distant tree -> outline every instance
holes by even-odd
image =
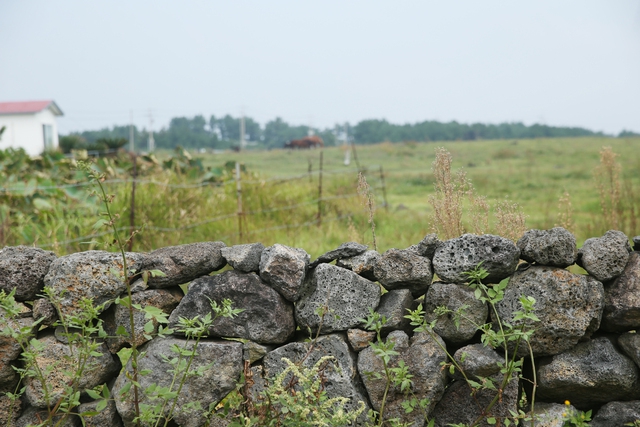
[[[173,149],[178,146],[181,146],[188,149],[214,148],[218,140],[217,135],[207,128],[207,123],[203,116],[198,115],[190,119],[186,117],[179,117],[171,119],[170,123],[168,128],[164,128],[153,135],[156,142],[156,147],[163,148]]]
[[[628,130],[623,130],[618,134],[618,138],[633,137],[640,137],[640,133],[635,132]],[[0,134],[1,136],[1,132]]]

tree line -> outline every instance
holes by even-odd
[[[311,132],[322,137],[326,145],[336,145],[346,140],[358,144],[370,144],[382,142],[475,140],[488,139],[516,139],[558,137],[603,136],[603,132],[595,132],[581,127],[559,127],[537,124],[528,126],[522,123],[482,124],[483,123],[465,124],[454,121],[450,122],[426,121],[410,124],[394,124],[382,119],[363,120],[354,125],[348,123],[338,124],[331,128],[320,129],[302,125],[292,125],[277,117],[263,125],[251,118],[244,117],[245,139],[248,147],[256,147],[264,149],[282,148],[287,141],[304,137]],[[171,119],[169,125],[153,133],[156,147],[170,149],[180,146],[189,149],[226,149],[239,146],[240,137],[240,124],[241,118],[228,115],[221,117],[212,116],[207,120],[202,114],[192,117],[178,117]],[[129,140],[130,126],[116,126],[111,128],[73,133],[69,135],[61,137],[61,146],[74,148],[91,147],[105,140]],[[136,147],[147,147],[148,134],[147,129],[133,128]],[[629,131],[623,131],[619,136],[628,136]]]

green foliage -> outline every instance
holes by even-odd
[[[564,424],[563,422],[563,427],[587,427],[591,419],[592,411],[590,410],[586,412],[580,411],[575,409],[571,407],[569,401],[565,401],[565,411],[563,414]],[[634,423],[624,425],[635,425]]]

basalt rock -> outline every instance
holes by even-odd
[[[261,243],[254,243],[252,244],[244,244],[221,248],[221,253],[224,259],[237,271],[246,273],[253,272],[258,273],[261,256],[265,246]]]
[[[51,264],[57,257],[53,252],[47,251],[37,248],[22,246],[15,247],[6,247],[0,250],[0,290],[4,290],[7,294],[15,290],[14,298],[18,301],[29,301],[35,299],[37,294],[41,293],[44,285],[44,278],[49,270]]]
[[[309,268],[314,268],[318,265],[322,263],[329,263],[335,260],[354,257],[362,254],[367,250],[367,246],[359,243],[353,242],[344,243],[337,248],[331,251],[325,253],[317,258],[314,262],[310,264]]]
[[[639,399],[634,401],[622,402],[610,402],[601,407],[589,425],[591,427],[602,427],[621,426],[632,425],[635,421],[640,420],[640,403]]]
[[[627,236],[620,231],[610,230],[605,233],[605,235],[599,238],[591,238],[586,240],[578,253],[577,264],[584,268],[588,273],[601,282],[606,282],[616,278],[622,273],[627,263],[631,249]]]
[[[432,276],[431,263],[428,258],[422,256],[411,250],[390,249],[383,254],[378,260],[374,268],[374,273],[379,282],[388,290],[401,289],[409,289],[414,297],[425,294],[432,280]]]
[[[377,281],[374,271],[376,265],[381,255],[377,251],[369,250],[359,255],[349,258],[338,259],[335,265],[348,269],[369,280],[373,281]]]
[[[408,312],[407,310],[413,307],[414,300],[411,293],[408,289],[390,290],[382,296],[377,311],[380,315],[385,317],[386,322],[380,331],[384,334],[394,330],[401,330],[408,326],[410,320],[405,317]]]
[[[276,244],[263,250],[259,266],[260,276],[266,283],[280,293],[283,297],[289,301],[294,302],[300,298],[302,290],[302,285],[306,276],[310,258],[309,254],[301,248],[294,248],[279,244]]]
[[[623,332],[634,329],[640,329],[640,252],[633,252],[630,255],[626,266],[622,274],[613,281],[609,286],[605,287],[605,301],[604,310],[602,318],[602,329],[611,332]]]
[[[564,268],[575,263],[577,256],[576,238],[572,233],[561,227],[556,227],[549,230],[540,230],[534,229],[526,231],[524,235],[517,243],[521,253],[520,257],[524,260],[532,263],[534,262],[541,265],[560,267]]]

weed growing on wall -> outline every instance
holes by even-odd
[[[368,222],[370,225],[372,236],[374,249],[377,251],[378,247],[377,246],[375,230],[375,226],[374,215],[376,209],[375,202],[371,189],[365,177],[362,172],[358,172],[358,185],[357,187],[358,193],[362,199],[362,203],[364,204],[366,211],[368,215]]]

